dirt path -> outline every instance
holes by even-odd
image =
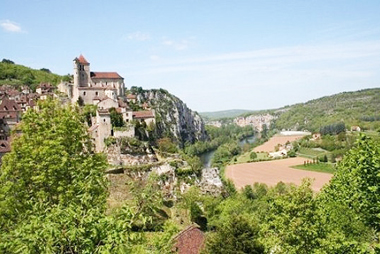
[[[290,166],[299,165],[303,164],[305,159],[303,158],[298,157],[292,158],[271,161],[250,163],[231,165],[226,168],[226,177],[234,182],[237,189],[244,187],[246,185],[251,185],[256,182],[264,183],[271,187],[281,181],[285,183],[293,183],[299,186],[303,178],[310,178],[314,179],[312,189],[316,191],[320,190],[324,184],[328,183],[332,176],[332,174],[301,170],[290,168]]]

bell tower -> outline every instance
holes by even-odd
[[[73,61],[73,66],[74,70],[73,77],[74,75],[73,93],[72,102],[76,102],[78,99],[80,95],[79,94],[78,88],[81,87],[88,87],[91,80],[90,77],[90,63],[85,59],[83,55],[80,55],[79,58],[75,58]]]

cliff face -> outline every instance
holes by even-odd
[[[155,110],[156,122],[156,132],[159,137],[163,137],[168,136],[177,141],[182,147],[186,142],[193,143],[196,141],[204,141],[208,139],[205,129],[205,125],[202,119],[198,113],[191,110],[187,107],[185,103],[175,96],[162,89],[158,90],[148,90],[138,94],[137,99],[140,103],[147,102],[151,108]]]

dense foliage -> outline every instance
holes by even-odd
[[[26,85],[32,88],[32,90],[35,90],[36,86],[41,83],[50,83],[56,85],[62,80],[66,80],[66,81],[71,79],[69,75],[65,76],[60,76],[56,74],[51,73],[48,69],[44,68],[40,70],[35,70],[21,65],[15,64],[12,61],[5,59],[0,63],[0,85],[12,85],[18,87],[23,86],[21,85]]]
[[[320,129],[321,136],[322,135],[336,135],[340,133],[345,132],[346,130],[345,124],[341,122],[342,123],[336,123],[328,125],[322,126]]]
[[[377,130],[380,126],[380,122],[375,120],[380,110],[380,91],[379,87],[374,89],[369,89],[353,92],[346,92],[313,100],[307,102],[285,107],[283,109],[276,111],[279,117],[276,121],[276,125],[278,129],[284,129],[295,128],[299,130],[303,130],[306,129],[310,131],[316,132],[323,126],[336,123],[343,120],[347,126],[358,125],[365,129],[370,129]],[[374,120],[370,123],[368,119]],[[366,119],[362,119],[364,115]]]
[[[253,136],[255,133],[254,129],[250,126],[243,127],[233,124],[227,124],[229,125],[224,125],[220,128],[212,126],[207,125],[206,130],[209,136],[210,140],[208,141],[200,141],[193,144],[186,144],[184,149],[186,153],[193,156],[195,155],[199,155],[205,152],[217,149],[219,147],[224,144],[231,143],[236,143],[240,140],[246,137]]]
[[[17,128],[16,133],[22,133],[13,136],[12,151],[3,157],[3,162],[0,173],[0,253],[111,253],[120,252],[127,253],[131,250],[132,244],[141,240],[138,236],[131,233],[131,227],[137,216],[127,206],[111,216],[106,215],[107,182],[104,176],[106,161],[103,155],[94,153],[91,141],[77,109],[71,106],[62,107],[55,101],[40,102],[38,111],[31,109],[24,114],[22,122]]]

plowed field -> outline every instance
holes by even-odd
[[[281,181],[285,183],[293,183],[299,186],[303,178],[310,178],[314,179],[312,187],[313,190],[318,191],[322,188],[322,186],[330,181],[332,174],[301,170],[290,168],[291,166],[304,164],[305,159],[297,157],[295,158],[291,158],[271,161],[250,163],[231,165],[226,168],[226,177],[234,182],[237,189],[239,189],[247,185],[251,185],[256,182],[264,183],[271,187]]]
[[[300,139],[305,135],[276,135],[272,137],[267,141],[267,142],[255,148],[254,149],[255,152],[274,152],[274,147],[279,144],[284,145],[287,141],[292,142],[296,140]]]

